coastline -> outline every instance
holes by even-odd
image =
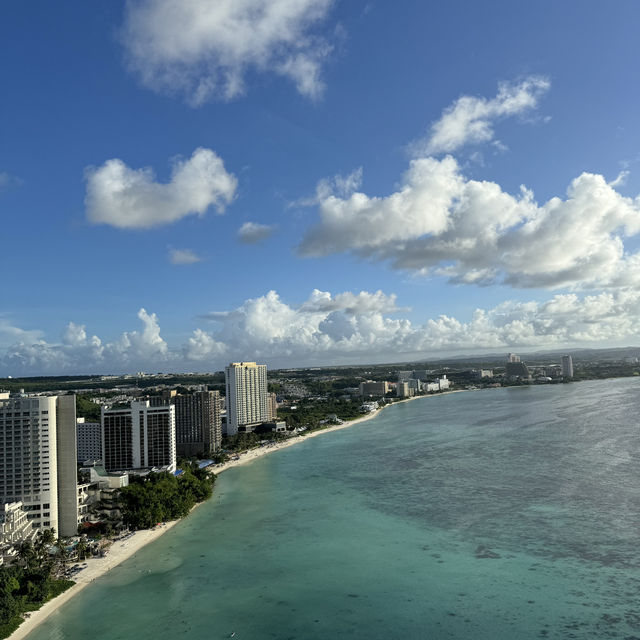
[[[159,537],[180,521],[176,520],[158,525],[153,529],[136,531],[132,536],[125,541],[114,541],[104,558],[92,558],[87,561],[87,566],[75,576],[75,584],[61,594],[44,604],[40,609],[33,611],[6,640],[21,640],[42,623],[54,612],[96,579],[107,573],[114,567],[133,556],[142,548]]]
[[[437,397],[466,391],[466,389],[455,389],[447,392],[428,395],[415,396],[396,401],[390,404],[386,404],[378,409],[353,420],[347,421],[340,424],[312,431],[305,435],[292,436],[285,441],[257,448],[250,449],[240,454],[238,460],[231,460],[210,469],[216,475],[228,469],[250,462],[274,451],[289,447],[309,439],[328,433],[344,429],[370,420],[377,416],[387,408],[400,404],[417,400]]]
[[[136,531],[124,541],[115,541],[109,549],[106,556],[102,558],[92,558],[87,561],[87,566],[75,576],[75,584],[61,594],[46,603],[38,611],[33,611],[6,640],[22,640],[59,608],[99,577],[103,576],[116,566],[133,556],[141,549],[158,538],[182,520],[175,520],[157,526],[152,529]],[[445,392],[446,393],[411,397],[388,404],[359,418],[326,428],[313,431],[305,435],[293,436],[283,442],[248,450],[240,454],[237,460],[232,460],[210,469],[216,475],[229,469],[252,461],[278,450],[289,447],[319,435],[343,429],[371,420],[388,407],[422,398],[431,398],[447,394],[464,392],[464,388]]]

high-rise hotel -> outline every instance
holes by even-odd
[[[187,395],[176,395],[171,399],[175,406],[176,424],[176,444],[178,456],[187,457],[212,454],[220,450],[221,444],[221,403],[219,391],[202,391]]]
[[[569,378],[573,377],[574,373],[572,357],[571,355],[563,355],[561,360],[562,364],[562,373],[563,377],[569,377]]]
[[[148,401],[132,402],[129,408],[102,410],[102,449],[106,471],[127,470],[146,468],[165,468],[169,471],[176,471],[176,443],[175,410],[174,405],[154,406]]]
[[[255,426],[269,421],[270,417],[267,389],[267,365],[259,365],[254,362],[235,362],[226,367],[225,372],[226,381],[227,435],[235,435],[240,432],[252,431]]]
[[[78,512],[76,450],[76,416],[74,395],[57,396],[13,397],[3,394],[0,398],[0,501],[5,504],[21,502],[33,529],[54,529],[59,536],[71,536],[77,534]]]

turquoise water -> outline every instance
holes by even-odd
[[[84,590],[29,636],[29,640],[226,638],[234,631],[236,639],[398,639],[640,638],[640,432],[638,427],[640,379],[625,379],[565,385],[480,391],[433,397],[391,407],[371,421],[307,441],[220,475],[214,498],[150,546]]]

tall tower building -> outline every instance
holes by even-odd
[[[573,369],[572,355],[562,355],[562,373],[563,377],[573,377],[574,374]]]
[[[505,369],[505,374],[508,378],[526,380],[531,380],[531,375],[525,363],[521,361],[520,357],[512,353],[508,354]]]
[[[100,422],[86,422],[84,418],[77,418],[77,457],[78,463],[82,463],[88,460],[102,460],[102,430]]]
[[[0,398],[0,502],[7,503],[21,501],[33,529],[54,529],[59,536],[76,535],[78,523],[75,395],[64,396]]]
[[[175,404],[176,422],[176,447],[178,456],[187,457],[203,454],[207,455],[219,451],[221,446],[221,406],[220,395],[218,391],[203,391],[187,395],[177,395],[172,399]]]
[[[225,370],[226,384],[227,425],[227,435],[235,435],[239,432],[252,431],[255,426],[269,420],[269,409],[267,391],[267,365],[259,365],[254,362],[238,362],[230,364]]]
[[[269,421],[273,422],[277,420],[277,395],[274,393],[268,393],[269,419]]]
[[[148,400],[141,402],[132,402],[130,408],[106,410],[102,409],[101,419],[102,425],[102,446],[105,469],[109,471],[157,467],[167,467],[170,472],[176,469],[176,444],[175,409],[174,405],[152,406]]]

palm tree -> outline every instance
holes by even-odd
[[[36,552],[32,543],[30,540],[24,540],[18,545],[17,550],[17,555],[19,559],[25,566],[29,568],[37,564],[36,559]]]
[[[46,563],[49,559],[49,548],[54,545],[56,539],[54,529],[48,529],[38,532],[34,546],[35,553],[37,558],[40,563]]]
[[[86,558],[88,547],[86,540],[84,538],[80,538],[76,547],[76,551],[80,560],[84,560]]]
[[[69,559],[69,552],[64,544],[62,539],[58,538],[56,545],[58,549],[58,556],[57,560],[63,572],[66,570],[67,563]]]

